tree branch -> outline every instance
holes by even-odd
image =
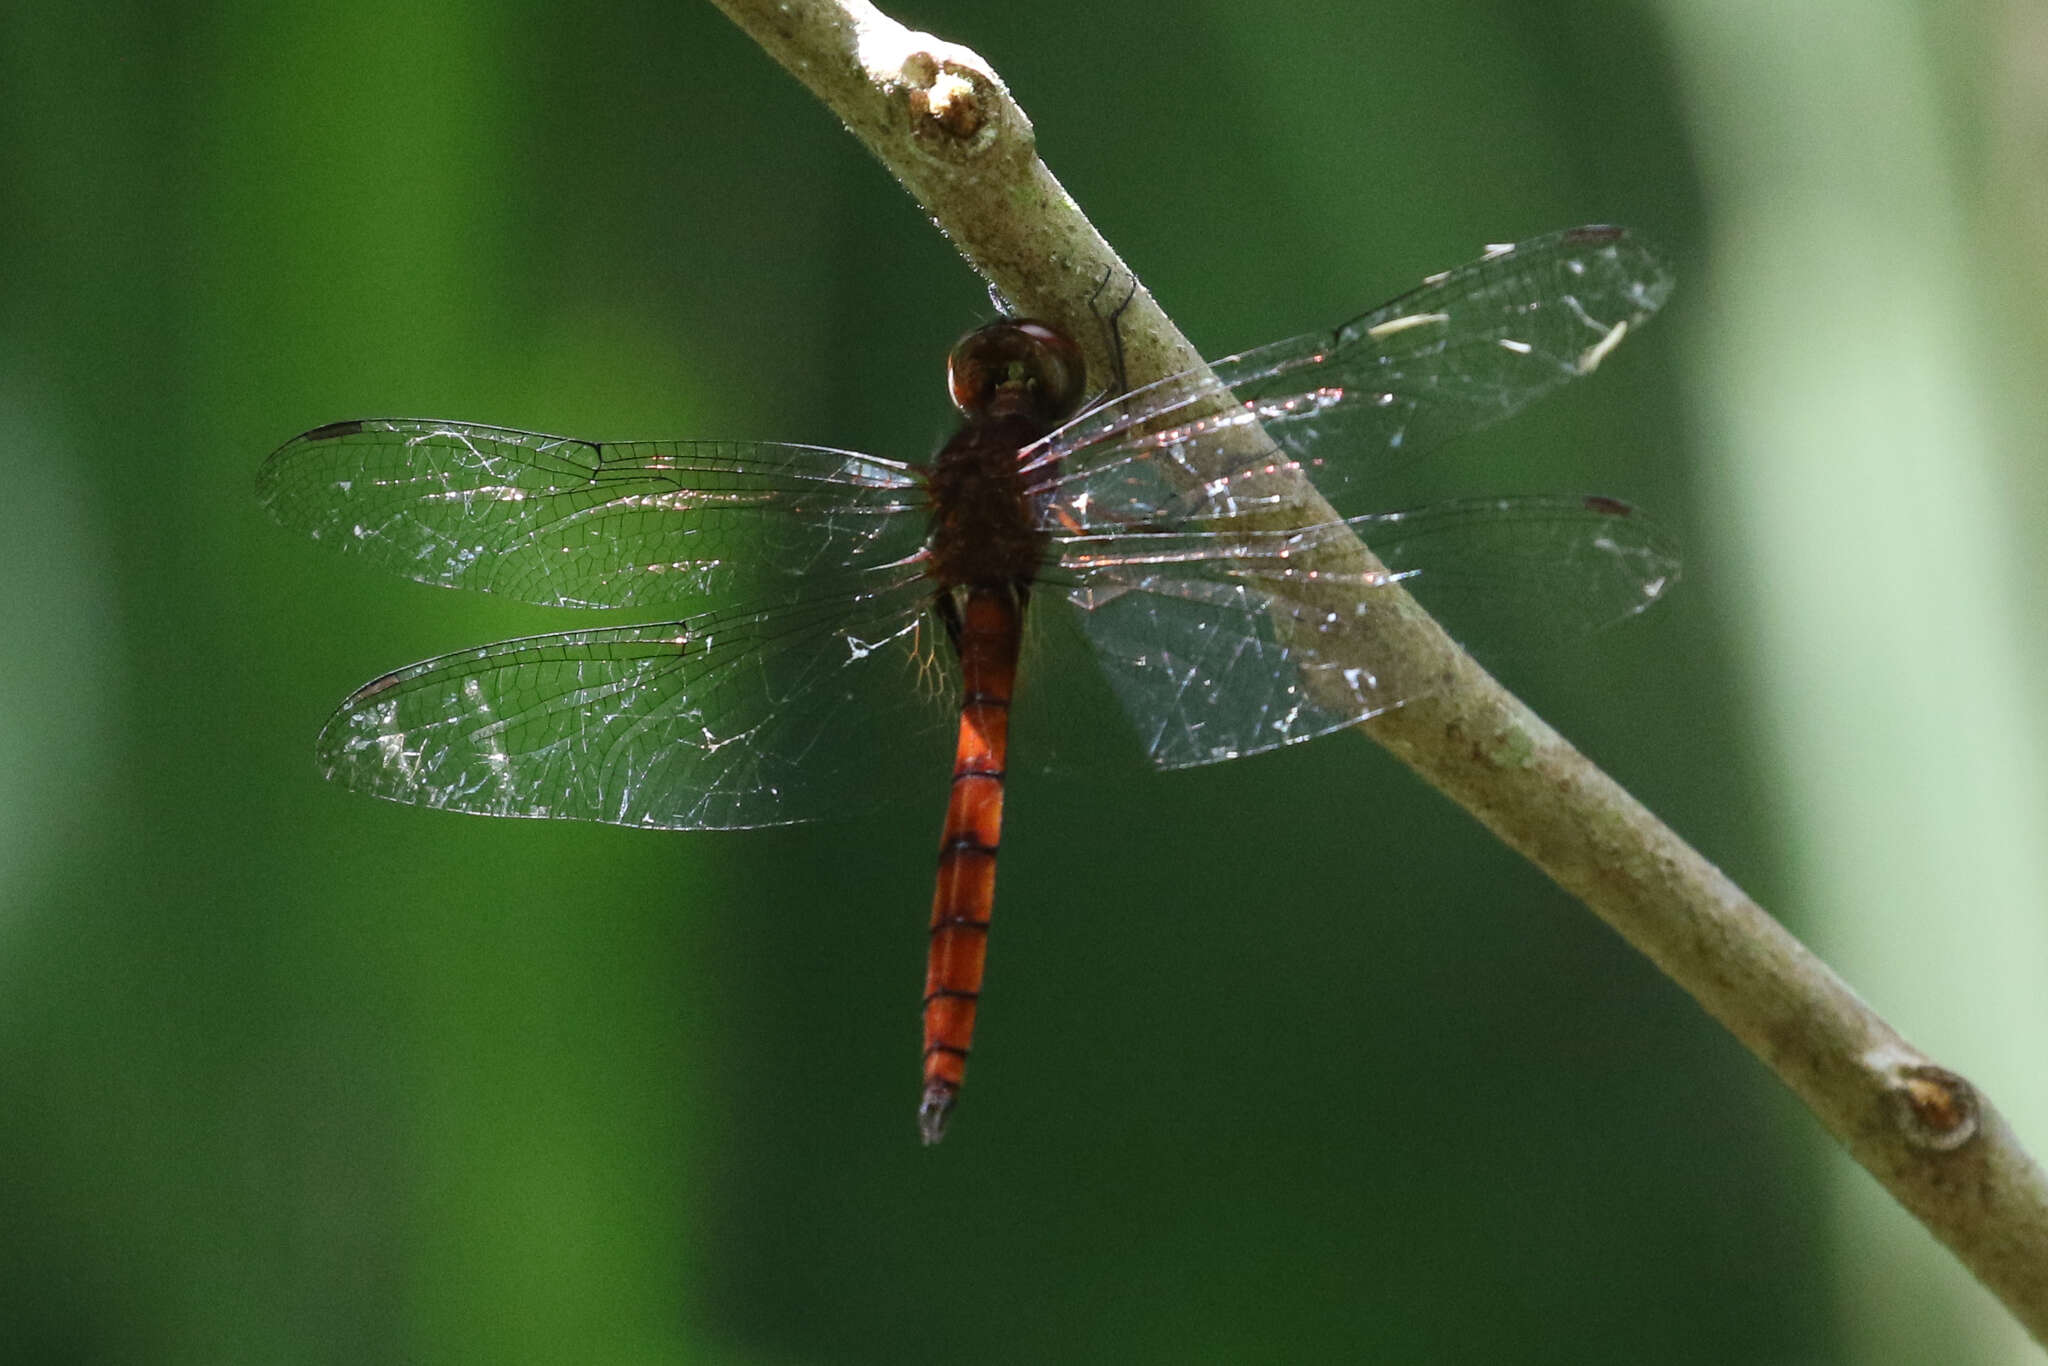
[[[1678,983],[1788,1085],[1844,1147],[2006,1304],[2037,1340],[2048,1344],[2048,1180],[1988,1101],[1973,1085],[1916,1050],[1741,890],[1473,662],[1419,609],[1367,614],[1343,645],[1413,700],[1361,724],[1364,731],[1577,897]],[[966,259],[1024,313],[1059,325],[1084,344],[1093,374],[1110,373],[1104,333],[1089,309],[1107,271],[1136,290],[1119,323],[1128,378],[1136,385],[1199,365],[1201,360],[1037,157],[1031,124],[994,73],[970,50],[904,29],[861,0],[716,0],[716,4],[817,95],[909,190]],[[1286,522],[1299,527],[1336,518],[1310,487],[1292,488]],[[1378,568],[1362,545],[1341,569]]]

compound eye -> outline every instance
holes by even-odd
[[[1085,362],[1078,347],[1067,335],[1050,325],[1030,320],[1021,320],[1015,324],[1017,331],[1029,342],[1029,355],[1025,362],[1046,415],[1062,417],[1072,412],[1082,398],[1085,375]]]
[[[1047,425],[1063,420],[1079,403],[1085,378],[1085,363],[1078,348],[1066,335],[1050,325],[1032,320],[1001,320],[971,332],[956,345],[948,361],[949,385],[955,406],[967,417],[983,416],[1002,408],[1028,413]]]

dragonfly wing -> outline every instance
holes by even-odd
[[[1589,630],[1638,613],[1660,598],[1677,579],[1678,558],[1670,539],[1624,504],[1605,498],[1479,499],[1286,531],[1247,531],[1218,522],[1184,531],[1062,537],[1058,568],[1046,577],[1064,590],[1154,764],[1167,769],[1218,761],[1315,737],[1402,704],[1428,684],[1397,676],[1368,657],[1371,617],[1406,610],[1409,592],[1456,634],[1498,635],[1504,624],[1519,620],[1549,632]],[[1373,546],[1385,567],[1369,567],[1355,554],[1358,536]]]
[[[1373,550],[1377,558],[1453,637],[1482,646],[1511,640],[1518,633],[1548,636],[1583,634],[1622,622],[1660,601],[1679,581],[1682,564],[1676,540],[1630,505],[1607,497],[1558,495],[1462,499],[1413,510],[1355,517],[1346,524]]]
[[[1322,609],[1284,594],[1285,569],[1270,572],[1216,558],[1215,533],[1159,533],[1106,538],[1115,548],[1068,546],[1060,577],[1072,576],[1065,594],[1152,762],[1165,769],[1220,761],[1316,737],[1397,703],[1370,674],[1356,673],[1335,702],[1320,685],[1330,663],[1312,644]],[[1350,595],[1359,612],[1386,596],[1379,585],[1359,584]]]
[[[511,640],[422,662],[377,679],[347,698],[318,737],[317,754],[326,776],[348,787],[387,799],[481,814],[581,819],[652,828],[711,829],[783,824],[835,813],[836,804],[863,790],[870,775],[832,764],[840,732],[875,731],[899,754],[917,753],[931,774],[941,771],[947,742],[945,685],[929,666],[925,618],[930,582],[913,566],[860,577],[855,590],[765,609],[717,612],[665,624],[590,630]]]
[[[1592,369],[1662,305],[1673,283],[1668,270],[1635,235],[1616,228],[1586,226],[1499,248],[1335,330],[1286,340],[1135,390],[1076,418],[1029,453],[1027,467],[1041,472],[1047,528],[1104,530],[1204,516],[1244,515],[1276,499],[1273,473],[1305,472],[1332,501],[1455,437],[1500,419]]]
[[[273,452],[258,475],[258,497],[283,524],[423,582],[492,591],[543,605],[625,607],[674,606],[749,587],[766,591],[820,571],[891,563],[914,551],[923,536],[922,494],[909,467],[877,458],[819,447],[752,442],[647,441],[600,443],[473,424],[404,419],[341,422],[306,433]]]

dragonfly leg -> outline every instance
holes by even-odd
[[[1115,306],[1104,311],[1099,302],[1108,291],[1116,268],[1112,265],[1104,265],[1102,277],[1088,299],[1089,310],[1104,327],[1111,360],[1112,376],[1111,386],[1096,401],[1101,401],[1130,392],[1120,320],[1135,298],[1137,283],[1135,275],[1128,277],[1127,287]]]

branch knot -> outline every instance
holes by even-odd
[[[1901,1068],[1895,1077],[1889,1091],[1896,1119],[1905,1138],[1911,1145],[1936,1152],[1952,1152],[1970,1141],[1979,1132],[1979,1105],[1975,1089],[1965,1077],[1930,1063]]]
[[[955,59],[920,50],[908,54],[900,68],[912,130],[922,148],[950,161],[976,157],[994,143],[1002,130],[1005,100],[986,73]]]

